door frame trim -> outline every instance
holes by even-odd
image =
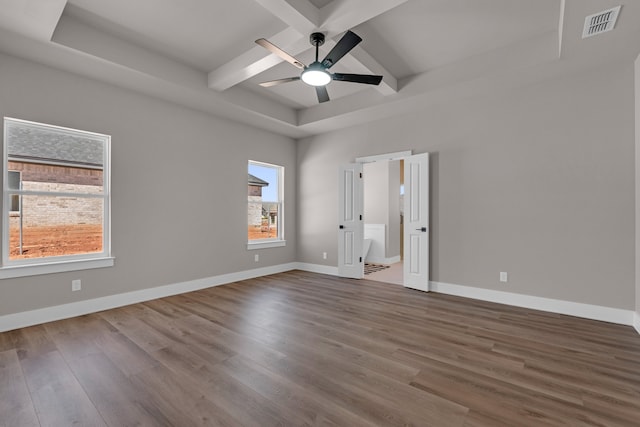
[[[371,163],[379,161],[385,161],[400,160],[413,155],[413,150],[404,151],[382,154],[355,158],[355,163]]]
[[[357,157],[355,158],[354,163],[364,164],[377,162],[386,161],[400,160],[405,159],[414,155],[413,150],[406,150],[397,152],[387,153],[376,155]],[[362,191],[361,197],[364,198],[364,194]],[[403,287],[405,278],[403,276]],[[363,239],[364,241],[364,234]]]

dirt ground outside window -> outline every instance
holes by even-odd
[[[100,252],[102,251],[102,225],[62,225],[58,226],[48,226],[28,227],[23,230],[23,254],[19,255],[19,231],[17,227],[12,227],[10,231],[10,260],[36,258]],[[269,227],[255,226],[248,226],[248,240],[270,239],[279,237],[276,224]]]
[[[272,224],[270,227],[262,226],[258,226],[248,225],[248,238],[250,241],[259,239],[276,238],[278,237],[277,226]]]
[[[10,259],[17,259],[36,258],[100,252],[102,251],[102,225],[59,225],[57,226],[49,226],[27,227],[23,230],[23,255],[19,254],[19,229],[15,227],[10,228]]]

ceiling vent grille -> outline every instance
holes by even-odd
[[[617,20],[621,6],[618,6],[611,9],[595,14],[586,17],[585,20],[582,39],[609,31],[613,30]]]

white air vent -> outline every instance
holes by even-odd
[[[586,38],[609,31],[613,30],[617,20],[621,6],[618,6],[611,9],[595,14],[586,17],[585,20],[582,38]]]

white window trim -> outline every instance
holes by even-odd
[[[253,250],[286,246],[286,241],[284,233],[284,208],[285,204],[284,195],[284,166],[259,161],[249,160],[248,164],[273,168],[277,169],[278,173],[278,196],[279,212],[277,226],[279,237],[268,239],[258,239],[250,241],[247,241],[247,250]],[[275,202],[266,202],[270,204]]]
[[[111,137],[108,135],[17,119],[4,116],[3,161],[2,171],[3,175],[2,231],[3,235],[1,244],[2,250],[2,263],[0,267],[0,279],[30,276],[44,274],[109,267],[114,265],[114,259],[111,255],[111,150]],[[80,132],[89,136],[93,136],[104,140],[103,167],[103,190],[101,195],[82,193],[73,193],[73,197],[103,198],[103,231],[102,252],[15,260],[9,260],[9,240],[10,206],[10,194],[17,194],[24,195],[29,194],[36,195],[40,194],[55,197],[68,195],[66,193],[25,191],[21,189],[17,191],[8,188],[8,176],[7,127],[8,123],[38,127],[50,128],[75,133]]]
[[[74,260],[67,260],[55,262],[44,262],[37,264],[3,266],[0,270],[0,279],[16,278],[21,277],[74,271],[110,267],[114,265],[115,261],[115,257],[100,257],[98,258],[89,258]]]
[[[247,250],[255,250],[276,247],[281,247],[286,246],[286,240],[274,240],[270,241],[258,240],[253,241],[247,244]]]

